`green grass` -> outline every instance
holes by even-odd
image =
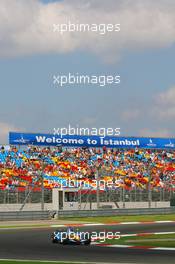
[[[108,239],[103,242],[100,242],[100,240],[96,241],[98,242],[98,241],[103,244],[120,245],[125,245],[140,246],[144,246],[163,247],[173,247],[175,248],[175,234],[168,234],[166,235],[152,235],[136,237],[122,237],[119,239]],[[162,238],[165,241],[161,241]],[[174,240],[171,241],[171,239],[174,239]]]
[[[41,263],[48,264],[54,264],[52,263],[59,264],[81,264],[81,261],[80,263],[74,262],[61,262],[57,261],[59,262],[55,261],[39,261],[35,260],[35,261],[30,260],[32,261],[18,260],[0,260],[0,264],[14,264],[18,263],[22,264],[20,263],[31,264],[43,264]]]
[[[102,217],[104,216],[98,217],[73,217],[65,218],[66,217],[58,218],[62,220],[77,221],[89,222],[100,223],[105,223],[122,222],[129,222],[142,221],[146,222],[153,221],[161,221],[170,220],[175,221],[175,214],[170,214],[168,215],[140,215],[138,216],[134,215],[120,216],[116,216]]]
[[[168,220],[171,221],[175,221],[175,214],[171,214],[167,215],[140,215],[136,216],[136,215],[117,216],[113,216],[103,217],[104,216],[98,217],[60,217],[59,220],[62,220],[62,225],[64,220],[70,223],[70,226],[73,221],[79,223],[89,223],[87,222],[94,223],[104,223],[108,224],[118,222],[141,222],[160,221],[164,221]],[[14,229],[12,228],[45,228],[50,227],[50,224],[20,224],[20,222],[19,220],[19,224],[15,225],[0,225],[0,230],[6,228],[10,229],[10,228]],[[51,223],[56,225],[60,223],[56,222],[58,221],[54,221],[54,223]]]

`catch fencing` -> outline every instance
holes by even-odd
[[[171,207],[169,208],[151,208],[129,209],[112,209],[86,210],[80,210],[58,211],[28,211],[24,211],[18,212],[20,211],[6,212],[0,212],[0,221],[14,221],[21,220],[25,221],[30,220],[47,220],[52,219],[53,216],[56,216],[56,218],[60,219],[64,217],[69,217],[67,218],[76,217],[93,217],[104,216],[108,216],[137,215],[156,215],[175,214],[175,207]]]

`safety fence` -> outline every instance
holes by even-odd
[[[106,216],[133,215],[154,215],[158,214],[159,215],[170,214],[174,214],[175,212],[175,207],[170,207],[172,208],[149,208],[131,209],[111,209],[113,210],[106,209],[94,210],[88,211],[90,210],[86,210],[62,211],[58,211],[57,214],[58,218],[65,217],[91,217],[102,216]]]
[[[171,214],[175,214],[175,207],[172,207],[168,208],[151,208],[129,209],[112,209],[86,210],[82,210],[56,211],[24,211],[18,212],[20,211],[6,212],[0,212],[0,221],[11,221],[24,220],[22,221],[29,220],[45,220],[52,219],[53,216],[57,216],[58,220],[64,217],[72,218],[70,217],[92,217],[103,216],[107,216],[138,215],[153,215],[160,214],[158,215]]]
[[[0,221],[4,221],[23,220],[23,221],[28,220],[47,220],[51,218],[51,214],[50,211],[26,211],[18,212],[20,211],[16,211],[12,212],[0,212]]]
[[[160,189],[152,190],[144,190],[140,189],[128,190],[121,189],[108,191],[100,191],[100,202],[144,202],[148,201],[149,197],[150,197],[151,202],[155,202],[170,201],[170,200],[175,193],[174,191],[167,190],[159,188]],[[17,190],[0,190],[0,204],[18,204],[23,203],[29,193],[27,187],[25,192],[20,192]],[[36,191],[38,192],[31,191],[26,201],[26,203],[37,203],[41,202],[42,198],[42,192],[40,191]],[[84,202],[96,202],[96,194],[87,191],[80,194],[79,195],[79,199],[81,194],[81,201]],[[46,190],[45,188],[44,193],[44,202],[47,203],[51,203],[52,201],[52,190]]]

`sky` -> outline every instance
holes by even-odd
[[[174,137],[175,125],[175,79],[174,75],[175,63],[175,0],[159,0],[155,1],[149,0],[108,0],[73,0],[52,1],[44,0],[0,0],[0,80],[1,84],[0,123],[0,144],[7,144],[9,131],[53,133],[54,128],[68,127],[69,123],[73,127],[109,127],[116,128],[120,127],[122,136]],[[121,83],[116,85],[107,85],[103,87],[96,85],[67,85],[60,87],[53,84],[53,75],[64,75],[69,73],[91,75],[120,75]],[[53,31],[53,24],[68,23],[69,20],[73,23],[120,24],[120,32],[109,32],[104,35],[92,32],[67,32],[63,34]]]

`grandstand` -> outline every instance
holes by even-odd
[[[156,202],[161,201],[169,201],[174,193],[175,188],[175,151],[168,149],[144,149],[136,148],[131,149],[93,148],[82,147],[70,148],[57,146],[53,147],[44,147],[28,145],[24,149],[19,146],[11,146],[8,148],[1,147],[0,152],[0,204],[31,202],[37,203],[41,201],[41,194],[43,189],[45,203],[52,202],[52,188],[59,188],[62,182],[67,180],[72,183],[79,183],[83,181],[89,184],[81,185],[81,202],[96,202],[96,190],[93,184],[98,170],[100,185],[100,202],[112,202],[116,203],[121,202],[137,202],[152,201]],[[109,187],[106,183],[110,181],[113,183]]]

